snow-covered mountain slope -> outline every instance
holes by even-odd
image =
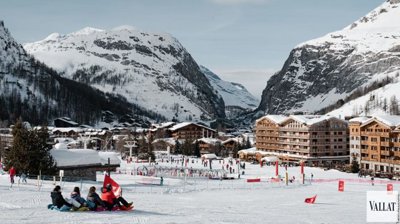
[[[175,38],[167,34],[159,34],[144,32],[128,26],[123,26],[108,31],[91,28],[86,28],[66,35],[52,34],[43,40],[38,42],[25,44],[24,48],[42,62],[62,73],[67,78],[88,84],[104,92],[111,93],[117,93],[127,98],[127,100],[149,110],[161,114],[170,119],[174,117],[183,120],[191,119],[198,120],[205,120],[220,117],[225,117],[223,99],[212,87],[192,57]]]
[[[216,89],[223,98],[226,106],[236,106],[240,107],[244,109],[252,109],[256,108],[259,103],[259,101],[250,93],[248,91],[244,86],[238,83],[230,82],[222,80],[214,73],[205,67],[203,66],[199,66],[204,75],[207,77],[214,89]]]
[[[297,46],[292,50],[281,71],[272,76],[263,92],[259,110],[274,114],[293,111],[315,111],[330,105],[347,96],[359,87],[367,86],[372,82],[394,74],[400,69],[400,24],[400,0],[389,0],[357,21],[342,30],[328,34],[320,38],[308,41]]]
[[[81,123],[93,124],[101,120],[102,116],[102,111],[108,110],[116,115],[122,115],[132,113],[135,105],[127,103],[124,99],[113,94],[107,95],[96,90],[89,86],[67,79],[60,77],[58,73],[28,55],[20,44],[16,42],[4,25],[0,20],[0,121],[6,120],[6,123],[12,123],[20,117],[24,120],[36,124],[40,124],[51,123],[54,118],[62,116],[67,116]],[[143,112],[140,108],[136,107],[137,111]]]
[[[396,77],[393,82],[370,92],[362,96],[348,102],[339,108],[332,111],[327,114],[331,114],[330,115],[343,118],[353,116],[369,116],[387,114],[400,115],[400,109],[399,105],[400,95],[400,81],[398,77],[400,73],[396,73]]]

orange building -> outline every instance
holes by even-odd
[[[288,160],[297,161],[301,160],[319,163],[329,163],[344,162],[349,160],[348,133],[348,126],[346,121],[330,116],[308,115],[292,115],[287,117],[279,115],[268,115],[261,118],[256,121],[256,147],[258,151],[263,151],[262,155],[274,155],[283,160]]]
[[[349,127],[350,129],[350,146],[352,150],[351,157],[360,161],[361,168],[375,172],[384,172],[391,173],[400,171],[400,116],[393,116],[387,115],[385,116],[376,116],[368,119],[364,118],[359,118],[351,119]],[[357,152],[359,156],[357,158]]]

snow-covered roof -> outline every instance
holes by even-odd
[[[175,131],[182,128],[193,124],[194,125],[207,129],[212,131],[216,131],[215,130],[200,124],[195,123],[191,122],[183,122],[178,124],[177,124],[173,126],[170,128],[168,129],[171,131]]]
[[[77,128],[71,127],[66,128],[60,127],[56,127],[58,128],[54,128],[50,131],[53,133],[58,131],[63,133],[67,133],[71,131],[78,133],[78,132],[82,132],[85,131],[81,128]]]
[[[239,139],[237,138],[230,138],[224,141],[222,141],[222,144],[225,144],[229,142],[233,141],[237,143],[239,142]]]
[[[120,164],[120,160],[116,152],[99,152],[95,150],[89,149],[67,149],[63,147],[59,147],[51,150],[50,152],[53,157],[57,163],[57,167],[74,166],[99,165],[104,165],[108,163],[108,158],[110,158],[110,165],[116,165]]]
[[[116,152],[107,152],[102,151],[98,152],[101,159],[102,165],[108,164],[108,158],[110,158],[110,164],[113,165],[118,165],[122,162],[121,161],[119,157],[119,154]]]
[[[164,128],[169,127],[175,124],[175,122],[163,122],[165,123],[158,124],[154,124],[152,125],[156,128]]]
[[[291,115],[284,121],[291,119],[295,120],[301,123],[305,124],[309,126],[326,120],[335,119],[342,120],[333,116],[327,115]]]
[[[256,152],[257,151],[256,147],[251,147],[253,148],[239,150],[238,153],[242,152],[243,153]]]
[[[176,141],[174,138],[161,138],[154,140],[152,143],[152,144],[160,142],[164,142],[169,144],[171,145],[175,145]]]
[[[219,158],[214,154],[203,154],[201,157],[205,159],[214,159]]]
[[[362,126],[366,125],[375,120],[380,122],[388,126],[393,127],[400,126],[400,116],[392,115],[382,115],[378,116],[375,116],[364,122]]]
[[[258,122],[266,118],[278,124],[279,124],[285,120],[286,118],[287,120],[287,116],[281,115],[268,115],[264,116],[256,120],[258,121],[255,122]]]
[[[363,123],[368,121],[372,118],[371,117],[367,117],[364,116],[360,117],[356,117],[349,120],[349,122],[356,122]]]
[[[52,149],[50,152],[56,162],[58,167],[73,166],[95,165],[101,165],[102,163],[101,159],[98,152],[94,150],[88,149]]]
[[[267,157],[264,157],[260,160],[264,161],[269,162],[274,162],[279,161],[279,158],[275,156],[265,156]]]
[[[212,138],[201,138],[194,141],[195,142],[203,142],[207,144],[216,145],[217,143],[221,143],[221,140],[220,139]]]

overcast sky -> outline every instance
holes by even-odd
[[[168,32],[177,38],[195,59],[199,63],[209,68],[225,80],[239,82],[246,86],[251,93],[259,99],[270,74],[280,69],[293,47],[302,42],[342,28],[350,24],[381,4],[385,0],[67,0],[63,1],[55,0],[2,0],[0,6],[0,17],[16,39],[22,43],[40,40],[54,32],[65,34],[75,31],[87,26],[105,29],[109,29],[122,25],[130,25],[142,30],[154,32]]]

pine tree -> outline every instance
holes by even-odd
[[[181,145],[179,141],[177,140],[175,140],[175,151],[174,149],[175,154],[181,154]]]
[[[201,157],[199,144],[198,141],[196,141],[194,147],[194,155],[199,158],[200,157]]]
[[[28,130],[24,126],[21,120],[18,120],[13,128],[12,132],[14,140],[13,141],[13,146],[9,150],[5,152],[5,163],[7,167],[14,166],[17,172],[23,172],[33,174],[39,174],[41,170],[41,174],[51,174],[55,173],[56,169],[56,165],[50,153],[51,147],[47,144],[49,137],[47,128],[43,128],[40,130]]]
[[[13,145],[10,149],[6,150],[4,154],[6,167],[9,168],[13,165],[17,172],[22,171],[26,171],[29,169],[28,152],[29,144],[28,142],[29,134],[28,130],[24,127],[21,120],[19,119],[12,129],[13,141]]]
[[[51,148],[49,144],[48,145],[49,136],[47,127],[44,127],[39,130],[35,130],[29,131],[29,140],[31,143],[29,149],[29,169],[30,173],[37,174],[41,173],[44,174],[54,174],[56,169],[55,168],[55,162],[50,153]]]
[[[351,166],[351,172],[354,173],[358,173],[360,170],[358,161],[354,158],[353,159]]]

